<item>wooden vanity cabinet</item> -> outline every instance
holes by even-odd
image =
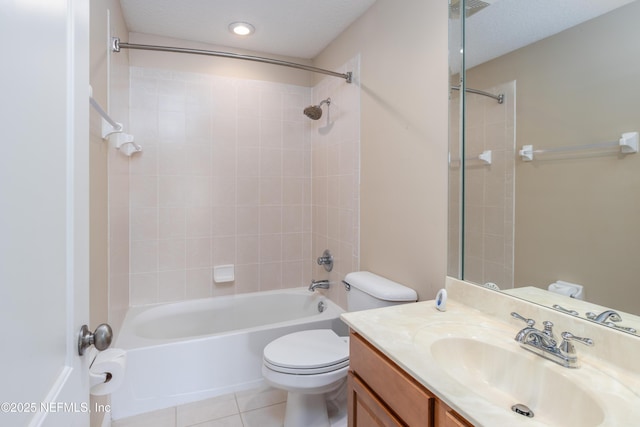
[[[437,399],[436,406],[435,414],[434,426],[441,427],[471,427],[474,426],[467,421],[459,414],[445,404],[441,401]]]
[[[394,427],[398,426],[419,427],[473,427],[467,421],[437,398],[428,390],[359,335],[352,331],[350,341],[350,369],[348,377],[348,415],[349,427]]]

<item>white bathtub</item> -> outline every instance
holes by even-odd
[[[262,385],[262,353],[265,346],[277,337],[296,331],[308,329],[332,328],[341,336],[349,332],[339,317],[343,310],[325,297],[302,288],[298,288],[195,300],[159,305],[131,308],[126,315],[121,331],[114,346],[127,350],[127,369],[123,385],[111,395],[111,416],[115,420],[145,412],[187,403]],[[324,311],[319,313],[318,304],[323,303]]]

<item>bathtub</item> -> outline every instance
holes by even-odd
[[[194,300],[158,305],[129,308],[114,347],[127,350],[126,372],[123,384],[111,396],[111,415],[113,420],[263,385],[261,370],[263,349],[271,341],[286,334],[307,329],[332,328],[340,335],[347,335],[348,329],[339,317],[343,310],[327,298],[304,288],[297,288]]]

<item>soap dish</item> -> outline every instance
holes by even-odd
[[[231,282],[235,280],[234,273],[234,265],[233,264],[229,265],[214,266],[213,278],[216,283],[222,283]]]

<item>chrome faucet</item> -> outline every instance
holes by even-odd
[[[622,320],[620,316],[616,311],[612,310],[607,310],[597,315],[591,311],[586,313],[587,318],[596,322],[600,323],[615,322],[619,322]]]
[[[544,333],[544,332],[532,327],[527,327],[518,333],[515,340],[520,343],[525,343],[547,351],[553,351],[554,348],[557,347],[557,341]]]
[[[308,290],[312,292],[316,290],[318,288],[325,289],[329,289],[330,285],[330,284],[329,280],[312,280],[312,281],[308,289]]]
[[[579,367],[576,350],[572,342],[576,341],[589,346],[593,345],[592,339],[578,337],[568,332],[561,333],[562,341],[559,346],[553,332],[553,323],[549,321],[543,322],[544,330],[539,330],[534,327],[535,321],[532,319],[526,319],[513,311],[512,316],[527,323],[527,327],[518,332],[514,339],[525,349],[554,362],[564,367],[573,368]]]
[[[591,320],[609,327],[621,330],[632,333],[637,333],[636,329],[629,327],[622,326],[616,323],[622,321],[621,316],[616,311],[612,310],[607,310],[597,315],[592,312],[587,312],[586,317]]]

